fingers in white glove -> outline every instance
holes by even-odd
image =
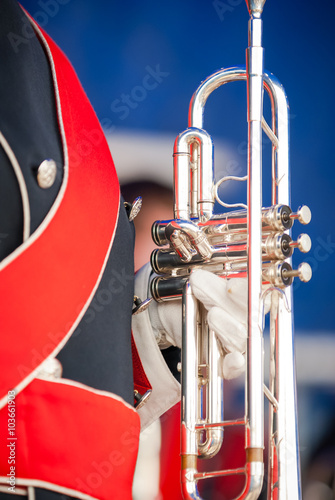
[[[190,281],[194,295],[203,303],[208,310],[215,305],[224,309],[233,315],[237,312],[241,312],[241,308],[247,312],[247,282],[246,278],[239,278],[225,279],[218,276],[205,270],[197,269],[191,274]],[[273,285],[263,285],[264,311],[265,315],[270,311],[271,303],[271,293],[266,292]]]
[[[201,301],[208,311],[208,325],[216,334],[226,352],[221,361],[222,374],[225,379],[230,379],[238,376],[245,370],[245,358],[243,354],[246,350],[247,330],[246,326],[247,318],[247,282],[245,278],[224,279],[204,270],[196,270],[191,273],[190,279],[192,290],[197,299]],[[172,302],[154,303],[148,308],[153,328],[159,345],[163,348],[173,345],[181,346],[182,327],[181,322],[181,300],[171,301]],[[265,312],[268,312],[271,294],[265,294]]]
[[[194,295],[203,303],[208,311],[208,322],[209,326],[216,334],[226,352],[221,358],[221,370],[223,378],[230,379],[237,377],[245,370],[245,356],[241,353],[245,353],[246,348],[247,330],[246,326],[247,314],[247,279],[236,278],[228,280],[219,277],[207,271],[201,270],[196,270],[191,274],[190,281]]]
[[[237,320],[223,309],[215,306],[208,311],[208,322],[209,326],[216,334],[225,349],[230,352],[237,351],[243,353],[246,349],[247,330],[245,322],[241,322]]]
[[[194,295],[204,304],[207,310],[214,306],[220,307],[224,309],[233,316],[241,317],[245,315],[247,310],[247,280],[243,278],[236,278],[227,280],[207,271],[198,269],[193,272],[190,277],[190,281]]]
[[[231,353],[226,354],[221,360],[221,370],[223,378],[228,380],[235,378],[239,376],[244,372],[245,368],[245,355],[243,355],[239,352],[236,351]]]

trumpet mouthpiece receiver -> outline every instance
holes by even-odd
[[[250,16],[256,17],[260,17],[262,13],[265,2],[265,0],[246,0],[246,2]]]

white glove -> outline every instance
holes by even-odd
[[[226,279],[220,278],[212,273],[204,270],[196,270],[191,274],[190,281],[194,295],[203,303],[208,312],[208,323],[210,328],[215,332],[223,347],[226,353],[221,360],[221,364],[222,376],[226,379],[231,379],[240,375],[245,370],[245,357],[247,334],[247,280],[243,278]]]
[[[169,347],[173,345],[181,348],[182,338],[182,323],[181,300],[175,300],[158,303],[153,300],[148,309],[151,325],[158,345],[161,350]]]
[[[237,278],[229,280],[223,279],[207,271],[201,270],[195,270],[191,275],[190,281],[194,295],[202,302],[208,311],[208,321],[210,328],[215,331],[226,353],[221,362],[222,374],[224,378],[229,379],[239,376],[245,370],[245,359],[244,355],[246,348],[247,329],[246,325],[247,317],[247,279]],[[181,325],[181,305],[180,300],[160,303],[154,303],[150,305],[149,310],[150,320],[160,349],[175,345],[181,347],[182,330]]]

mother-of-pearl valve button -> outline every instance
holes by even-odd
[[[302,205],[298,210],[296,213],[291,213],[289,217],[293,219],[296,219],[301,223],[305,225],[309,224],[311,220],[311,211],[308,206],[304,205]]]
[[[312,276],[312,271],[310,265],[307,263],[301,263],[296,270],[288,270],[284,269],[283,272],[284,277],[297,277],[303,282],[309,282]]]
[[[294,248],[298,248],[301,252],[306,253],[310,251],[312,244],[311,239],[308,234],[302,233],[304,234],[299,235],[296,242],[293,241],[289,243],[290,246]]]

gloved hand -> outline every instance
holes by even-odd
[[[236,278],[229,280],[223,279],[205,270],[195,270],[191,275],[190,280],[194,294],[204,305],[208,311],[208,321],[210,328],[215,331],[226,353],[221,362],[223,378],[230,379],[238,376],[245,370],[245,359],[244,354],[246,349],[247,327],[247,280],[242,278]],[[181,347],[181,301],[171,301],[158,304],[156,303],[150,305],[149,310],[150,319],[156,338],[161,349],[174,345]]]
[[[245,370],[245,357],[247,334],[247,280],[243,278],[236,278],[228,280],[220,278],[212,273],[202,270],[196,270],[191,274],[190,281],[194,295],[203,303],[208,312],[207,318],[209,326],[216,334],[224,349],[225,353],[221,360],[221,366],[222,376],[226,379],[231,379],[240,375]]]

